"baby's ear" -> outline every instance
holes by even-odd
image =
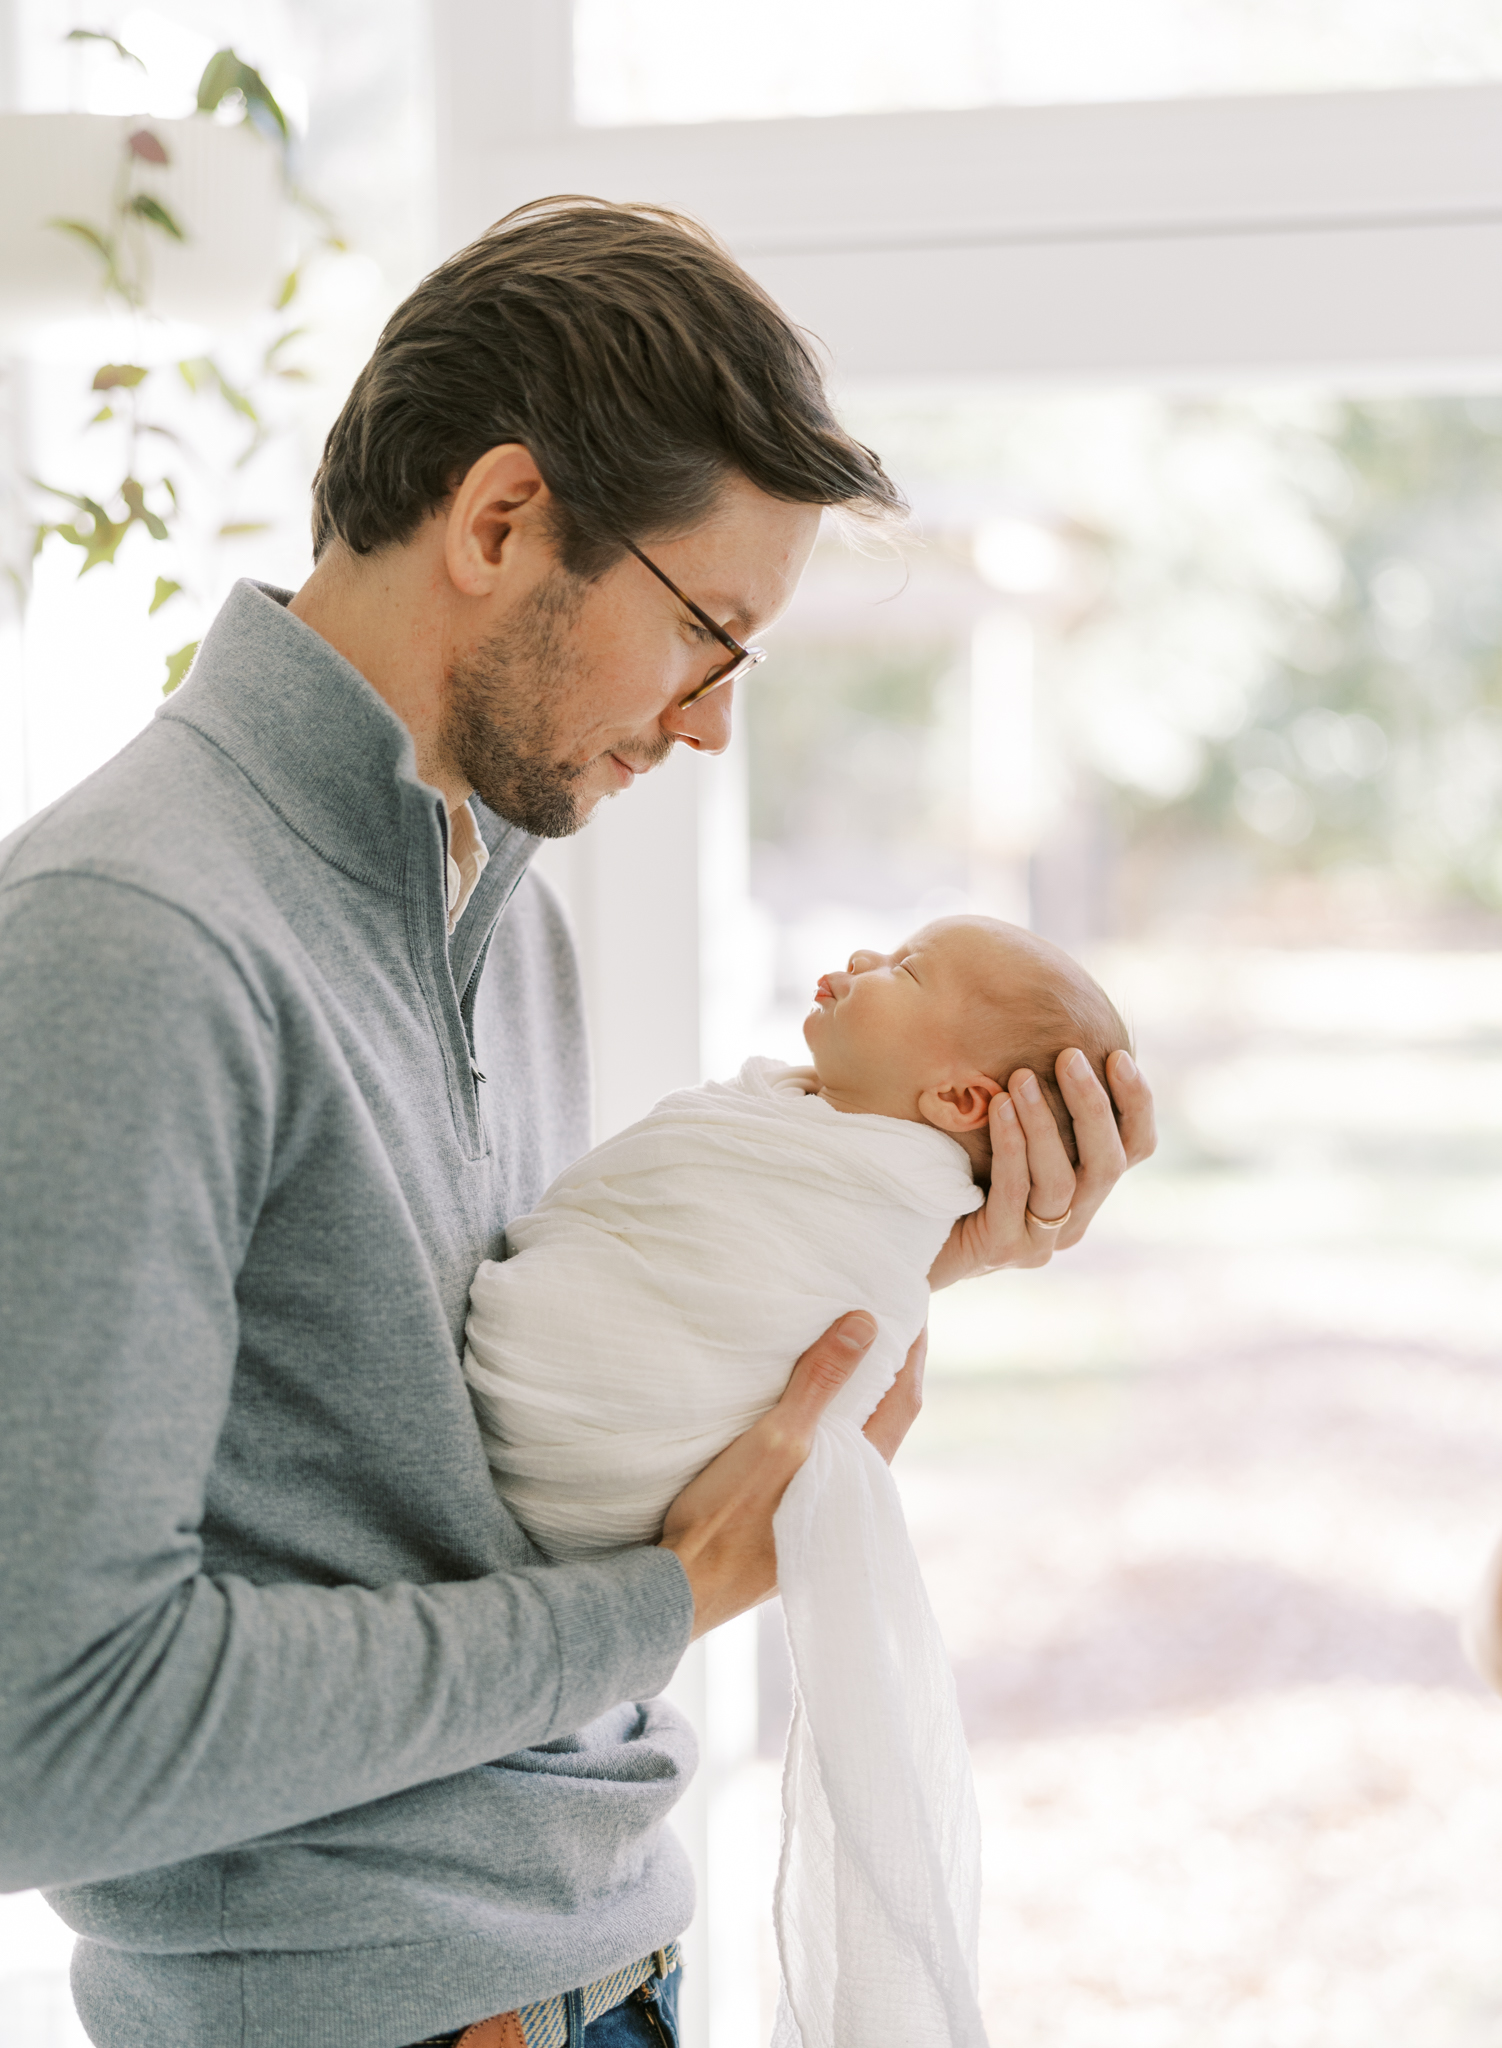
[[[977,1130],[987,1124],[991,1099],[1002,1091],[1000,1082],[976,1072],[964,1080],[944,1087],[924,1090],[919,1096],[917,1106],[923,1119],[936,1127],[952,1134]]]

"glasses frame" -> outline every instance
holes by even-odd
[[[755,646],[745,646],[692,601],[661,568],[651,561],[638,546],[626,539],[623,544],[673,595],[686,610],[731,653],[732,659],[711,673],[709,677],[681,700],[677,708],[685,709],[695,704],[710,692],[734,681],[767,658],[766,650]]]

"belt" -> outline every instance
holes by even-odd
[[[559,1994],[524,2008],[485,2019],[460,2030],[426,2038],[412,2048],[473,2048],[568,2048],[568,1994]],[[579,1993],[585,2026],[615,2007],[652,1978],[668,1978],[681,1964],[681,1946],[676,1941],[586,1987]]]

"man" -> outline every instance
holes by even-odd
[[[681,745],[722,749],[745,642],[787,605],[826,505],[880,518],[900,503],[877,461],[837,427],[803,344],[770,302],[701,231],[654,210],[552,201],[517,213],[429,277],[393,318],[332,432],[315,488],[315,572],[295,598],[242,583],[213,625],[191,679],[133,746],[0,850],[0,1155],[4,1176],[0,1804],[5,1885],[43,1885],[78,1934],[74,1993],[92,2038],[113,2048],[388,2047],[432,2038],[614,2040],[671,2038],[674,1941],[692,1910],[685,1861],[662,1823],[693,1766],[692,1736],[657,1695],[691,1639],[773,1591],[772,1513],[822,1408],[871,1339],[869,1319],[848,1316],[795,1365],[784,1402],[679,1497],[658,1547],[548,1567],[495,1502],[457,1362],[470,1277],[587,1137],[581,1017],[569,941],[527,858]],[[1097,1083],[1064,1064],[1082,1159],[1073,1173],[1034,1083],[997,1098],[992,1198],[940,1256],[936,1284],[1072,1242],[1127,1161],[1151,1148],[1151,1099],[1128,1063],[1112,1072],[1122,1131]],[[869,1428],[890,1457],[917,1406],[918,1356]]]

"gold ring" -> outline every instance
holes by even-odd
[[[1072,1205],[1062,1216],[1051,1220],[1040,1218],[1031,1210],[1030,1206],[1025,1208],[1025,1219],[1045,1231],[1057,1231],[1069,1222],[1072,1212]]]

